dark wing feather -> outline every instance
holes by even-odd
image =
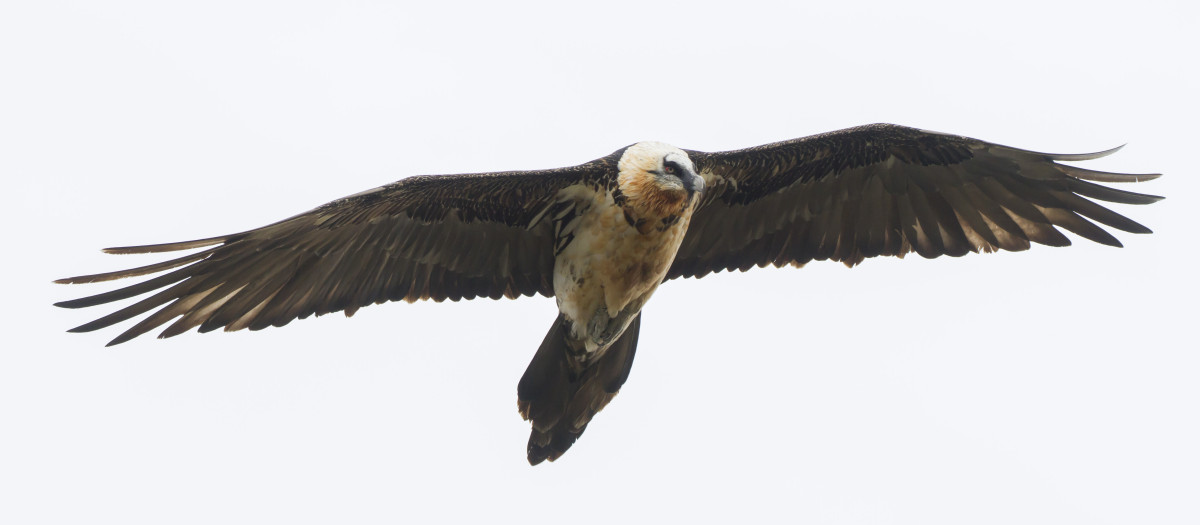
[[[204,250],[172,260],[123,271],[61,279],[59,283],[87,283],[166,272],[146,281],[109,292],[56,304],[68,308],[92,306],[147,294],[153,295],[70,331],[86,333],[150,312],[154,312],[109,343],[118,344],[173,321],[159,336],[170,337],[198,327],[199,331],[253,329],[284,325],[294,319],[340,311],[350,315],[362,306],[394,300],[495,298],[553,294],[553,267],[556,229],[551,208],[562,218],[574,203],[573,188],[600,188],[608,184],[606,159],[556,170],[487,174],[414,177],[326,204],[313,210],[255,230],[196,241],[106,249],[110,253],[150,253],[200,248]]]
[[[765,266],[802,265],[812,260],[838,260],[851,267],[869,256],[901,256],[914,251],[924,257],[960,256],[969,252],[1029,249],[1030,241],[1059,247],[1071,244],[1057,227],[1102,244],[1121,246],[1114,237],[1091,221],[1132,233],[1149,233],[1149,229],[1088,199],[1139,205],[1154,202],[1162,198],[1118,190],[1088,182],[1134,182],[1157,178],[1157,174],[1133,175],[1100,172],[1056,163],[1095,159],[1117,150],[1071,156],[1031,152],[962,137],[885,124],[875,124],[741,150],[717,153],[687,152],[707,183],[703,201],[696,211],[668,278],[702,276],[711,272]]]

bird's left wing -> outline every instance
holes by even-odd
[[[1150,233],[1147,228],[1088,199],[1130,204],[1148,204],[1162,197],[1132,193],[1089,182],[1132,182],[1157,178],[1158,174],[1132,175],[1098,172],[1056,162],[1097,159],[1114,151],[1077,155],[1045,154],[1007,147],[974,139],[887,124],[875,124],[741,150],[717,153],[687,152],[706,183],[705,193],[667,278],[702,276],[710,272],[766,266],[802,265],[812,260],[836,260],[852,266],[872,256],[901,256],[913,251],[927,258],[964,255],[969,252],[1029,249],[1030,241],[1059,247],[1071,244],[1057,226],[1104,245],[1121,246],[1118,240],[1091,221],[1132,233]]]
[[[85,283],[161,273],[147,281],[89,297],[56,303],[63,308],[87,307],[157,292],[127,307],[71,330],[79,333],[103,328],[145,313],[154,312],[109,343],[119,344],[175,319],[159,336],[168,337],[199,327],[199,331],[251,329],[280,326],[298,318],[344,310],[348,316],[362,306],[393,300],[495,298],[553,294],[553,264],[556,245],[563,243],[562,218],[571,216],[575,193],[602,185],[603,167],[598,161],[570,168],[540,171],[414,177],[335,201],[277,223],[240,233],[187,242],[105,249],[109,254],[149,253],[205,248],[198,252],[156,264],[120,271],[62,279],[58,283]]]

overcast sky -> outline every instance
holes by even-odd
[[[0,9],[0,168],[4,182],[4,341],[0,356],[0,521],[7,523],[322,523],[716,521],[842,523],[1200,523],[1200,358],[1195,341],[1200,180],[1196,171],[1197,7],[1186,2],[1011,3],[975,10],[961,3],[739,2],[609,2],[592,10],[551,3],[237,2],[10,2]],[[63,332],[111,310],[56,310],[51,303],[111,288],[51,285],[54,278],[150,264],[162,257],[102,255],[101,247],[194,239],[258,227],[345,195],[411,175],[557,167],[587,161],[639,140],[660,140],[691,149],[722,151],[872,122],[893,122],[1042,151],[1085,152],[1129,145],[1088,168],[1167,175],[1127,189],[1169,196],[1151,207],[1112,206],[1157,232],[1141,236],[1117,232],[1124,250],[1090,244],[954,259],[871,260],[851,271],[833,262],[669,282],[646,307],[637,362],[622,392],[561,461],[532,468],[524,460],[528,426],[516,411],[516,383],[556,313],[553,299],[382,305],[257,332],[193,334],[102,348],[120,329],[82,335]]]

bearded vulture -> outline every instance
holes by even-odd
[[[105,249],[109,254],[150,253],[205,248],[182,257],[127,270],[62,279],[58,283],[87,283],[154,274],[158,276],[117,290],[56,304],[68,308],[88,307],[148,294],[138,302],[69,331],[89,332],[152,312],[108,343],[117,345],[172,321],[158,337],[170,337],[197,328],[200,332],[281,327],[294,319],[340,311],[349,316],[363,306],[391,301],[553,296],[560,310],[518,385],[518,408],[533,427],[527,450],[530,464],[557,459],[579,438],[592,418],[614,397],[629,375],[637,344],[642,307],[665,280],[768,266],[802,266],[812,260],[835,260],[851,267],[870,257],[916,253],[926,258],[1029,248],[1032,242],[1057,247],[1071,244],[1059,227],[1092,241],[1119,247],[1121,242],[1093,222],[1131,233],[1151,233],[1148,228],[1095,203],[1149,204],[1162,198],[1120,190],[1090,182],[1136,182],[1160,176],[1100,172],[1056,162],[1097,159],[1117,150],[1088,154],[1047,154],[1012,148],[965,137],[878,123],[745,149],[715,153],[683,150],[658,142],[640,142],[583,165],[551,170],[412,177],[341,199],[261,228],[193,241]]]

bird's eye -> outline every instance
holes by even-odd
[[[669,164],[668,164],[664,166],[664,171],[665,173],[674,175],[676,173],[676,169],[673,165]]]

